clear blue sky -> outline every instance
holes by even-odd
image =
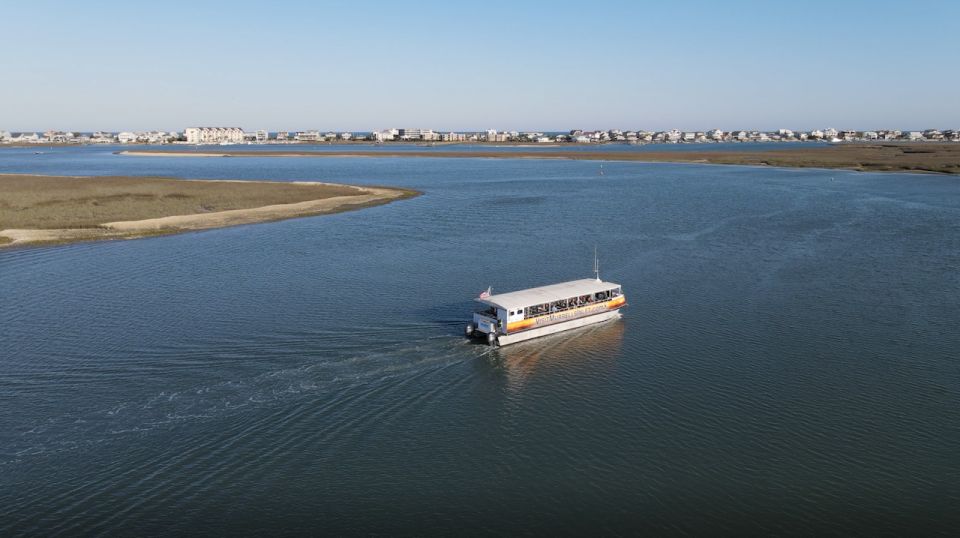
[[[645,129],[774,128],[960,128],[960,1],[681,1],[677,2],[359,1],[101,2],[6,1],[0,13],[0,34],[6,50],[0,57],[0,130],[182,129],[191,125],[237,125],[249,130],[307,129],[366,130],[405,126],[452,130],[551,130],[613,128]]]

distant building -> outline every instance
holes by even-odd
[[[267,130],[257,130],[255,134],[255,142],[262,143],[268,141],[269,137]]]
[[[592,131],[584,134],[588,135],[591,140],[595,142],[604,141],[609,139],[609,134],[605,131]]]
[[[672,130],[664,132],[664,140],[667,142],[679,142],[682,138],[682,132],[677,129],[672,129]]]
[[[213,144],[226,142],[229,143],[242,143],[244,139],[244,132],[242,128],[236,127],[190,127],[185,129],[185,135],[187,143],[196,144]]]
[[[386,129],[379,131],[375,131],[372,133],[372,137],[376,142],[390,141],[396,139],[399,135],[399,129]]]
[[[119,132],[116,138],[118,142],[122,144],[126,144],[133,143],[137,142],[137,137],[136,133],[130,132]]]
[[[11,137],[10,141],[14,142],[29,143],[37,143],[41,141],[39,134],[35,133],[22,133],[17,137]]]
[[[503,132],[498,132],[492,129],[486,132],[486,138],[485,138],[487,142],[506,142],[512,140],[514,137],[519,135],[519,133],[514,133],[514,134]]]
[[[313,130],[305,131],[297,132],[294,139],[300,142],[317,142],[321,140],[322,136],[319,131]]]
[[[67,133],[59,131],[54,131],[46,131],[44,134],[45,141],[51,143],[65,143],[73,137],[73,133]]]
[[[403,140],[435,140],[440,137],[430,129],[410,128],[398,129],[398,137]]]

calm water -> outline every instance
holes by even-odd
[[[960,522],[960,187],[957,177],[608,162],[601,177],[596,162],[456,159],[196,159],[119,157],[108,148],[67,148],[35,156],[30,149],[0,151],[0,172],[169,175],[182,177],[337,181],[408,186],[426,191],[422,197],[362,211],[144,240],[0,251],[0,535],[312,534],[597,534],[954,534]],[[474,295],[491,284],[497,292],[590,275],[593,245],[599,247],[603,277],[623,284],[630,303],[620,321],[493,351],[460,338]]]

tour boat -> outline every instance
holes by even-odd
[[[473,314],[473,321],[466,326],[465,333],[468,338],[482,333],[490,346],[506,345],[585,326],[621,317],[619,310],[627,304],[620,284],[600,280],[598,268],[595,261],[596,278],[576,280],[500,294],[492,294],[489,288],[475,300],[481,304],[481,309]]]

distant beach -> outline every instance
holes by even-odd
[[[333,213],[378,205],[418,195],[417,191],[397,188],[365,187],[315,182],[291,182],[171,179],[167,178],[44,176],[0,173],[0,247],[4,246],[114,239],[127,239]]]
[[[383,157],[553,159],[648,162],[666,162],[816,168],[831,168],[875,172],[916,172],[960,174],[960,144],[914,143],[886,143],[882,144],[843,144],[785,149],[735,151],[737,150],[701,151],[696,149],[663,151],[569,151],[550,149],[543,150],[497,151],[493,150],[461,151],[448,150],[440,151],[419,150],[409,151],[326,151],[322,152],[298,150],[268,151],[232,150],[225,151],[143,150],[119,151],[120,155],[141,156],[191,157]]]

